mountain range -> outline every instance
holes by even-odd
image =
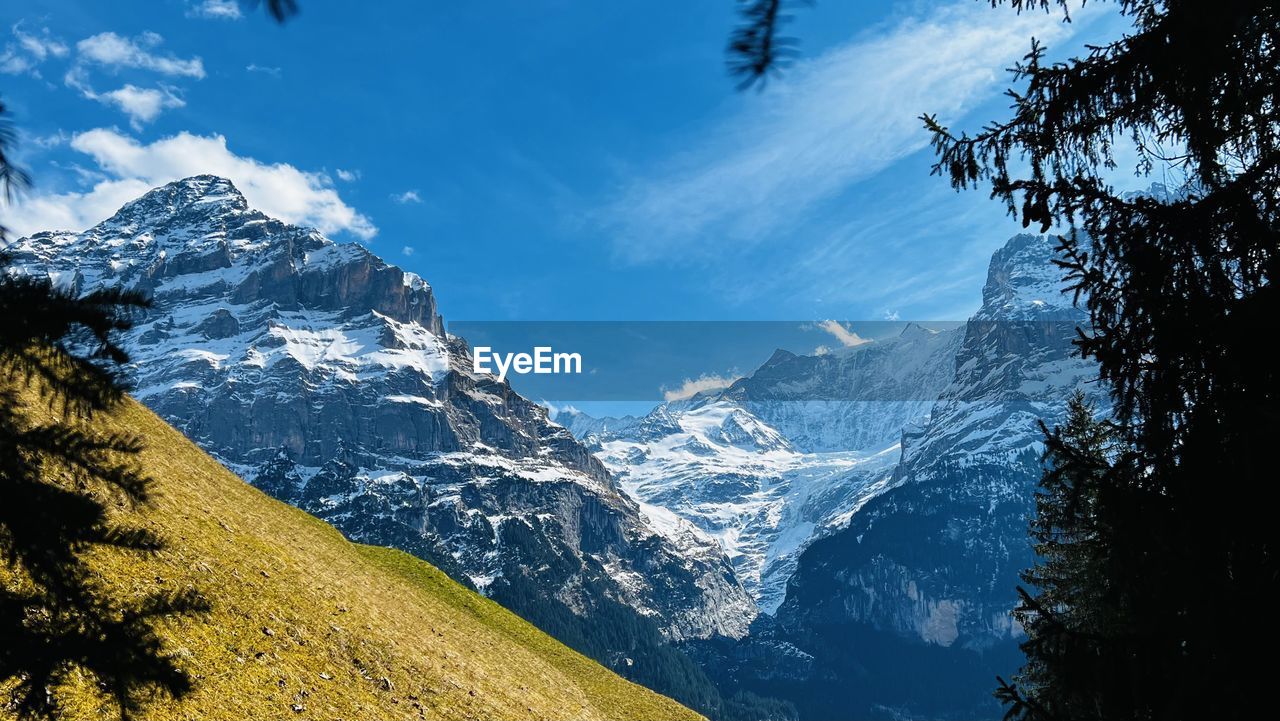
[[[902,427],[923,420],[951,376],[960,330],[935,331],[910,323],[895,336],[815,356],[797,355],[780,349],[760,368],[721,391],[663,404],[641,419],[600,419],[588,424],[581,414],[570,414],[569,425],[584,433],[583,440],[617,477],[624,490],[638,500],[657,528],[688,533],[677,521],[688,521],[726,551],[744,585],[765,614],[779,607],[800,552],[815,538],[844,524],[861,505],[887,487],[899,458]]]
[[[430,285],[355,244],[343,244],[253,211],[229,180],[199,175],[155,189],[88,231],[36,233],[9,246],[17,272],[43,274],[76,293],[111,284],[142,290],[153,299],[127,338],[135,396],[231,470],[271,495],[332,524],[353,541],[401,549],[425,560],[618,672],[719,718],[993,717],[992,678],[1016,667],[1019,630],[1010,615],[1018,572],[1032,561],[1026,528],[1040,471],[1040,422],[1055,423],[1076,387],[1100,398],[1094,366],[1076,357],[1071,341],[1088,318],[1062,292],[1049,238],[1017,235],[992,257],[980,310],[966,324],[905,324],[898,333],[834,351],[805,355],[782,351],[728,388],[662,404],[643,417],[595,418],[568,410],[555,416],[490,376],[472,372],[467,340],[447,333]]]
[[[1072,341],[1089,320],[1063,291],[1050,238],[1019,234],[992,256],[980,310],[963,327],[949,380],[923,421],[903,428],[901,456],[883,490],[868,500],[839,528],[810,543],[801,554],[787,583],[785,600],[773,615],[759,619],[746,640],[696,644],[696,653],[724,687],[746,689],[791,700],[803,718],[996,718],[1002,713],[991,694],[997,673],[1008,677],[1020,664],[1020,629],[1009,612],[1016,602],[1017,574],[1034,560],[1027,529],[1041,472],[1042,422],[1051,426],[1064,417],[1068,397],[1079,388],[1105,409],[1106,397],[1096,380],[1096,366],[1078,356]]]

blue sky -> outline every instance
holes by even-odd
[[[1019,229],[983,191],[957,194],[928,172],[932,156],[916,116],[929,110],[953,126],[973,128],[1003,112],[1004,68],[1027,50],[1032,34],[1067,52],[1115,31],[1115,18],[1094,11],[1065,26],[1059,17],[991,9],[986,2],[821,2],[798,13],[788,33],[801,39],[802,58],[762,92],[737,93],[724,68],[724,43],[735,18],[732,0],[498,1],[488,3],[301,1],[302,13],[283,28],[235,0],[120,0],[109,3],[56,1],[8,3],[0,12],[0,93],[22,131],[20,157],[37,180],[31,193],[5,212],[5,222],[16,231],[87,227],[151,185],[200,171],[229,175],[256,206],[286,220],[317,226],[336,239],[362,241],[387,260],[419,273],[434,286],[447,320],[600,320],[963,319],[978,306],[989,254]]]

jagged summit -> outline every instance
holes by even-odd
[[[937,334],[939,331],[926,328],[915,322],[909,322],[898,335],[902,338],[916,338],[929,337]]]
[[[147,293],[162,306],[170,295],[174,303],[227,301],[228,307],[212,309],[198,321],[201,330],[214,326],[206,338],[227,338],[263,324],[291,325],[280,314],[304,309],[338,312],[347,318],[377,314],[366,326],[379,329],[394,349],[414,345],[400,336],[413,330],[383,328],[389,323],[420,323],[429,333],[443,338],[444,332],[429,285],[416,275],[384,262],[357,243],[337,243],[314,229],[283,222],[250,207],[242,193],[226,178],[208,174],[189,177],[160,186],[129,202],[109,218],[82,232],[43,232],[15,241],[10,248],[20,269],[47,274],[58,284],[76,293],[104,284],[134,288]],[[225,315],[245,316],[238,325]]]
[[[198,175],[163,185],[122,206],[115,214],[83,232],[66,231],[40,232],[14,242],[10,248],[20,256],[41,261],[46,265],[58,257],[75,256],[79,262],[67,268],[60,268],[58,281],[77,291],[108,280],[117,285],[138,286],[151,291],[163,276],[189,272],[194,266],[207,271],[236,265],[241,256],[259,254],[286,239],[301,240],[316,248],[335,244],[313,230],[290,225],[250,208],[244,197],[230,180],[212,175]]]
[[[148,234],[161,235],[179,228],[195,230],[219,219],[224,223],[237,216],[250,213],[252,217],[243,219],[267,220],[266,215],[250,210],[247,200],[229,179],[212,175],[197,175],[165,184],[124,205],[117,213],[91,229],[87,233],[121,235],[130,237]]]
[[[792,630],[821,620],[831,626],[861,624],[920,643],[976,650],[1015,642],[1021,631],[1010,615],[1019,570],[1029,565],[1033,554],[1026,535],[1026,518],[1033,512],[1043,438],[1040,421],[1052,427],[1063,417],[1068,397],[1079,387],[1098,396],[1096,365],[1079,357],[1073,343],[1076,326],[1088,327],[1087,315],[1062,294],[1061,270],[1052,264],[1054,242],[1045,236],[1016,235],[992,255],[982,306],[965,326],[949,380],[919,426],[905,431],[892,488],[853,515],[847,528],[809,547],[799,562],[778,618]],[[811,638],[791,641],[811,652],[829,641]],[[834,622],[826,609],[840,609]],[[916,548],[929,548],[925,557]]]
[[[152,190],[135,200],[123,206],[122,210],[140,206],[151,208],[162,206],[177,209],[196,204],[211,203],[237,210],[248,210],[247,200],[230,179],[210,174],[201,174],[168,183]]]
[[[1048,235],[1019,234],[1013,237],[1001,248],[993,254],[983,290],[983,305],[973,320],[991,321],[1074,320],[1080,315],[1073,306],[1072,295],[1063,292],[1062,271],[1053,262],[1056,256],[1055,243]]]
[[[797,357],[795,353],[781,348],[777,348],[766,362],[762,366],[764,369],[770,367],[786,363],[793,360]]]

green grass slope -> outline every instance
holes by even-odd
[[[352,544],[329,526],[250,487],[137,402],[128,399],[116,412],[93,420],[101,431],[126,431],[141,435],[146,445],[139,461],[156,482],[156,502],[131,517],[166,538],[169,547],[155,556],[143,557],[110,551],[95,552],[91,562],[115,594],[143,596],[158,590],[198,589],[213,605],[210,615],[170,620],[161,632],[168,649],[195,680],[195,691],[178,701],[159,695],[147,706],[146,719],[695,719],[699,716],[671,700],[629,682],[570,649],[494,603],[462,587],[431,566],[402,552]],[[87,679],[58,690],[73,718],[101,718],[115,711]],[[29,393],[32,420],[48,418],[49,410]],[[0,565],[0,583],[14,583],[13,576]],[[5,691],[0,683],[0,718],[5,717]]]

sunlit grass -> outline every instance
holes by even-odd
[[[90,559],[111,593],[138,598],[158,590],[198,589],[213,605],[210,615],[173,619],[161,630],[168,649],[195,681],[195,690],[183,699],[154,698],[144,719],[268,719],[301,718],[386,719],[684,719],[698,716],[673,701],[628,682],[549,637],[496,604],[458,585],[432,566],[399,551],[350,544],[332,527],[245,484],[141,405],[129,399],[115,412],[93,421],[101,431],[131,431],[146,439],[140,462],[156,482],[157,499],[152,507],[130,512],[130,525],[143,525],[163,536],[169,547],[150,558],[103,550]],[[115,710],[87,678],[57,691],[73,718],[99,718]],[[50,411],[36,400],[27,407],[33,419],[47,419]],[[0,567],[0,582],[15,583],[14,575]]]

